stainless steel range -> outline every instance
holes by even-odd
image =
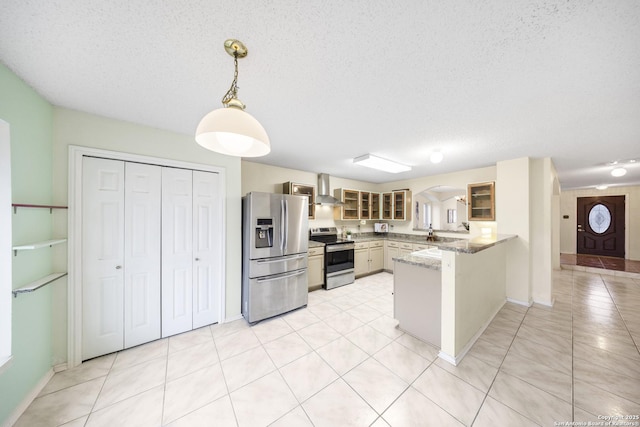
[[[319,228],[311,228],[309,231],[309,240],[325,243],[325,251],[324,255],[325,263],[325,273],[324,288],[331,289],[348,284],[353,283],[355,279],[354,266],[354,253],[355,245],[353,241],[340,239],[336,227],[323,227]]]

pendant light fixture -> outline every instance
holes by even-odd
[[[243,157],[257,157],[267,155],[270,151],[270,143],[268,135],[261,124],[251,115],[244,111],[245,106],[237,97],[238,58],[245,58],[249,52],[242,42],[234,39],[229,39],[224,42],[224,47],[227,53],[234,58],[235,71],[233,80],[229,89],[222,99],[223,108],[216,109],[203,117],[197,128],[195,138],[197,143],[206,149],[227,155]]]

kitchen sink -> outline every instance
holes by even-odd
[[[427,248],[429,249],[425,249],[417,251],[411,253],[412,256],[416,256],[430,258],[441,259],[442,257],[442,250],[441,250],[437,248]]]

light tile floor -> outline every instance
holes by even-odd
[[[56,374],[19,420],[17,426],[296,426],[437,426],[460,425],[489,426],[551,426],[560,421],[598,421],[598,416],[640,415],[640,278],[625,278],[568,270],[556,272],[554,307],[505,305],[459,366],[453,366],[437,357],[437,349],[399,331],[393,318],[393,275],[382,273],[357,280],[354,284],[329,291],[311,292],[308,307],[250,327],[244,320],[207,327],[89,361],[77,368]]]

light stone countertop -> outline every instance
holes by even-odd
[[[513,239],[517,238],[517,235],[499,235],[495,236],[483,237],[481,236],[470,239],[462,239],[446,242],[427,242],[430,244],[444,251],[452,251],[457,253],[472,254],[506,242]],[[398,262],[437,270],[441,270],[441,259],[425,257],[408,254],[408,255],[393,258],[394,261]]]

